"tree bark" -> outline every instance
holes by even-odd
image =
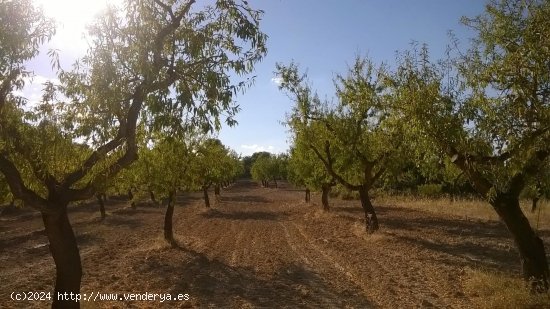
[[[158,203],[156,199],[155,195],[153,191],[149,191],[151,201],[156,205],[158,205]]]
[[[167,242],[173,247],[175,246],[175,241],[173,235],[173,215],[174,211],[173,198],[174,194],[171,192],[168,196],[167,203],[167,207],[165,215],[164,226],[164,237]]]
[[[307,188],[305,190],[305,202],[308,203],[310,202],[310,190],[311,189]]]
[[[67,213],[67,205],[62,205],[59,212],[51,213],[42,213],[42,217],[49,243],[49,247],[56,266],[56,278],[54,294],[52,298],[52,308],[80,308],[80,303],[75,301],[76,295],[80,293],[80,286],[82,274],[82,269],[79,251],[74,233],[69,221]],[[72,294],[73,300],[70,299]]]
[[[104,194],[97,194],[96,197],[98,201],[99,205],[100,215],[101,213],[101,220],[104,220],[106,217],[105,205]]]
[[[134,200],[133,201],[134,196],[131,190],[132,189],[128,189],[128,197],[131,202],[131,207],[132,209],[136,209],[136,204]]]
[[[541,197],[536,197],[532,198],[532,203],[531,212],[535,212],[535,211],[537,208],[537,204],[540,198]]]
[[[203,194],[206,208],[210,208],[210,203],[208,193],[208,186],[203,186]]]
[[[220,184],[216,184],[214,188],[215,198],[216,205],[217,204],[221,203],[220,202]]]
[[[329,184],[323,184],[322,187],[322,202],[323,210],[326,211],[330,211],[329,202],[329,194],[331,187]]]
[[[359,191],[361,203],[362,208],[363,208],[365,216],[365,224],[366,232],[370,234],[373,233],[379,229],[379,225],[377,217],[373,206],[371,203],[367,188],[363,187]]]
[[[499,194],[491,204],[512,235],[519,252],[523,275],[524,279],[530,282],[532,291],[537,292],[544,292],[548,290],[550,274],[544,246],[542,239],[538,236],[532,228],[528,220],[523,213],[520,207],[518,196],[513,196],[509,194]]]

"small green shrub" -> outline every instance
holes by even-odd
[[[442,185],[440,184],[424,184],[426,185],[421,185],[417,186],[417,191],[420,196],[425,197],[440,197],[442,194]]]

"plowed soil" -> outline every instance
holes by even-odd
[[[279,188],[262,188],[250,181],[241,181],[222,192],[221,200],[206,209],[198,193],[178,197],[174,218],[174,231],[179,247],[171,248],[162,239],[164,207],[143,204],[132,210],[124,201],[108,200],[108,217],[101,222],[95,203],[71,207],[70,216],[79,243],[84,272],[81,291],[88,297],[104,293],[150,293],[189,294],[189,300],[173,301],[103,301],[95,300],[82,302],[82,308],[211,308],[417,308],[424,307],[468,308],[474,306],[463,290],[463,278],[468,267],[519,274],[519,262],[514,246],[504,226],[497,222],[472,220],[409,209],[402,205],[377,207],[382,230],[369,237],[364,231],[361,208],[358,201],[331,200],[332,212],[324,213],[318,204],[319,196],[313,195],[313,203],[303,203],[303,192],[282,184]],[[55,271],[39,214],[28,211],[0,216],[0,308],[43,308],[51,305],[48,301],[14,301],[10,299],[11,292],[52,291]]]

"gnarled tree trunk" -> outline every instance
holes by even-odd
[[[378,221],[373,205],[371,204],[370,197],[368,193],[368,188],[362,187],[359,191],[361,203],[362,208],[363,208],[365,216],[365,226],[367,234],[373,233],[379,229],[379,225]]]
[[[306,187],[305,192],[305,202],[308,203],[310,202],[310,189]]]
[[[43,220],[47,237],[49,241],[49,247],[56,266],[56,278],[54,294],[52,297],[52,308],[80,308],[80,303],[70,299],[71,295],[75,296],[80,293],[80,286],[82,274],[82,266],[76,239],[67,214],[67,205],[62,205],[56,213],[42,213]]]
[[[220,188],[220,184],[216,184],[214,188],[215,198],[216,205],[217,204],[221,203],[220,202],[220,193],[221,189]]]
[[[323,209],[324,211],[328,211],[330,210],[329,201],[329,195],[331,187],[331,185],[329,184],[323,184],[322,187],[322,203]]]
[[[159,204],[156,199],[154,192],[150,190],[149,192],[150,196],[150,198],[153,204],[157,205]]]
[[[167,199],[167,207],[165,215],[164,226],[164,238],[170,245],[174,247],[176,244],[173,235],[173,221],[174,205],[173,201],[174,193],[170,192]]]
[[[533,197],[532,200],[531,212],[535,212],[535,211],[537,208],[537,204],[540,199],[540,197],[536,196],[538,197]]]
[[[134,200],[133,201],[134,197],[134,196],[131,189],[128,189],[128,197],[131,202],[131,207],[132,209],[136,209],[136,204]]]
[[[100,213],[101,215],[101,220],[105,219],[106,218],[105,203],[104,194],[97,194],[96,197],[98,201]]]
[[[549,287],[549,280],[550,274],[544,246],[542,239],[538,236],[532,228],[528,220],[523,213],[520,207],[518,196],[513,196],[509,194],[499,194],[491,204],[512,235],[519,252],[524,279],[529,281],[533,291],[547,291]]]
[[[203,186],[203,195],[205,203],[205,207],[208,208],[210,208],[210,202],[208,192],[208,186]]]

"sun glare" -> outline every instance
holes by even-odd
[[[56,20],[57,28],[56,35],[53,42],[56,48],[77,50],[86,48],[86,43],[83,37],[85,30],[85,26],[91,22],[97,14],[106,7],[107,3],[117,3],[121,0],[34,0],[35,5],[42,8],[45,15]]]

